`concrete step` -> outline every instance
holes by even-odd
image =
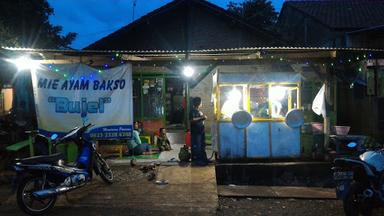
[[[307,187],[302,187],[280,186],[253,186],[223,185],[218,185],[218,195],[224,197],[245,197],[268,198],[285,198],[308,199],[336,199],[335,189],[331,188]]]

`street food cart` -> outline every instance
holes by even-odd
[[[300,106],[300,84],[301,78],[300,74],[292,71],[286,72],[259,71],[248,68],[243,70],[241,66],[235,71],[231,68],[223,66],[218,68],[213,76],[213,87],[212,100],[214,105],[215,117],[215,122],[212,129],[214,148],[217,155],[220,159],[246,159],[269,158],[292,158],[299,157],[301,152],[300,137],[300,126],[291,127],[286,124],[286,115],[292,110],[297,110]],[[245,111],[249,113],[251,117],[250,123],[245,128],[237,127],[232,121],[232,115],[239,111]]]

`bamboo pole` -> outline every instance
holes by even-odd
[[[329,113],[330,111],[328,107],[328,102],[330,98],[331,86],[330,76],[328,76],[328,67],[326,70],[326,78],[324,83],[325,85],[325,97],[326,107],[325,105],[326,110],[323,122],[324,124],[324,149],[326,150],[328,148],[330,132],[330,117]]]

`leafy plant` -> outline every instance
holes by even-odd
[[[62,27],[53,25],[49,22],[49,17],[54,14],[54,9],[49,4],[47,0],[0,0],[0,46],[18,46],[36,48],[68,48],[77,35],[74,33],[70,32],[64,35],[62,33]]]

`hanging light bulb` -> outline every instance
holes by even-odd
[[[195,72],[193,68],[190,66],[184,66],[183,71],[183,75],[187,77],[188,77],[188,78],[193,76]]]
[[[12,59],[8,60],[10,62],[14,64],[15,64],[19,71],[23,70],[27,70],[27,69],[31,70],[35,70],[39,68],[40,65],[38,61],[34,60],[33,60],[28,56],[22,56],[16,59]]]

